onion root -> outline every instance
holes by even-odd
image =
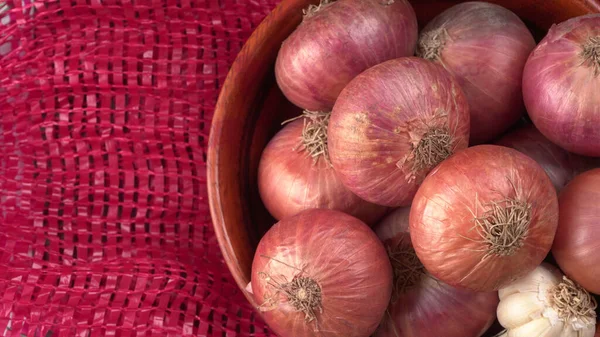
[[[319,4],[319,5],[310,4],[306,9],[303,9],[303,21],[311,17],[317,13],[321,10],[334,2],[334,0],[321,0]]]
[[[301,118],[304,118],[304,123],[300,143],[297,147],[293,148],[293,151],[304,150],[313,158],[313,164],[315,164],[321,156],[325,159],[327,163],[331,166],[327,142],[327,131],[330,118],[332,112],[312,111],[305,110],[301,115],[283,122],[282,125]]]
[[[412,246],[407,246],[399,245],[394,248],[388,247],[388,256],[389,256],[393,271],[393,284],[392,303],[394,303],[398,300],[399,296],[415,286],[425,274],[425,268],[418,258],[414,249]]]
[[[590,37],[584,45],[583,44],[583,49],[581,55],[585,63],[592,67],[594,71],[594,76],[598,76],[600,73],[600,36],[596,36],[594,37]]]
[[[310,277],[302,276],[303,270],[294,267],[288,264],[273,258],[267,256],[261,255],[263,257],[282,264],[291,268],[298,270],[299,274],[295,275],[291,281],[278,282],[274,277],[262,271],[257,274],[268,283],[267,284],[276,291],[272,294],[265,295],[265,302],[258,307],[262,311],[273,310],[279,303],[278,299],[280,295],[283,295],[287,302],[295,309],[305,314],[305,321],[310,322],[315,321],[317,312],[322,313],[322,301],[321,288],[315,280]]]
[[[500,256],[510,256],[514,254],[518,248],[523,247],[523,241],[527,236],[531,219],[531,205],[520,200],[514,199],[506,199],[499,201],[494,201],[486,205],[490,209],[481,216],[475,216],[474,220],[476,229],[481,238],[489,247],[488,254],[494,254]]]
[[[435,61],[439,59],[442,51],[446,43],[449,38],[449,34],[445,28],[440,28],[423,34],[419,39],[417,48],[416,55],[427,60],[431,61]]]
[[[565,276],[563,276],[563,281],[558,284],[549,292],[550,300],[554,308],[558,313],[561,319],[565,322],[571,322],[574,320],[581,320],[587,324],[594,324],[596,317],[595,309],[597,308],[597,302],[583,287],[577,284]]]
[[[405,127],[400,127],[395,130],[396,133],[405,132],[409,135],[412,148],[411,152],[399,161],[397,162],[396,166],[401,169],[407,169],[408,173],[406,178],[410,181],[419,181],[423,179],[429,171],[454,153],[454,140],[447,125],[447,114],[438,112],[434,115],[426,118],[420,118],[407,122]]]

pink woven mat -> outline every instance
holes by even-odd
[[[205,168],[207,137],[217,96],[232,61],[249,35],[278,0],[66,0],[39,2],[15,0],[0,5],[0,336],[270,336],[269,331],[238,290],[222,260],[211,224],[208,207]]]

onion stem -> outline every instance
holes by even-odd
[[[597,76],[600,74],[600,36],[596,36],[594,37],[590,37],[583,46],[583,49],[581,55],[584,60],[584,62],[589,64],[594,70],[594,75]]]
[[[432,61],[438,60],[441,56],[442,51],[449,37],[447,30],[443,28],[441,28],[422,34],[420,38],[419,38],[416,55],[427,60]]]

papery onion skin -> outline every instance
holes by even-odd
[[[352,80],[340,95],[334,107],[329,124],[329,152],[334,168],[345,185],[358,196],[373,203],[393,207],[409,205],[421,181],[431,169],[450,154],[467,147],[469,134],[469,114],[466,99],[458,84],[441,66],[415,57],[409,57],[387,61],[369,69]],[[420,155],[421,161],[415,160],[415,150],[427,137],[428,132],[435,137],[437,130],[449,138],[448,146],[434,156]],[[423,163],[427,160],[432,160],[432,164],[418,167],[416,163]]]
[[[558,264],[567,276],[594,294],[600,294],[600,179],[600,169],[594,169],[578,176],[568,184],[559,197],[559,212],[560,216],[556,239],[552,248],[552,252]]]
[[[578,174],[594,166],[593,159],[580,156],[567,151],[552,142],[545,137],[532,125],[528,125],[507,134],[495,142],[495,144],[513,148],[525,154],[533,159],[543,168],[550,178],[557,191],[561,191],[567,183],[571,180]]]
[[[412,287],[404,292],[394,295],[388,311],[374,337],[479,337],[489,328],[494,321],[496,308],[499,301],[497,292],[475,292],[450,286],[423,273],[419,281]],[[400,246],[407,249],[412,247],[409,230],[409,216],[410,206],[396,210],[384,218],[375,228],[377,234],[389,251]]]
[[[367,337],[374,331],[382,318],[390,298],[392,287],[392,271],[385,249],[375,234],[363,223],[358,219],[337,211],[319,209],[305,211],[277,223],[267,232],[258,245],[253,262],[251,278],[253,294],[257,303],[264,304],[259,307],[266,322],[280,337]],[[265,275],[280,283],[289,282],[296,277],[309,277],[317,283],[321,290],[321,310],[315,310],[316,318],[311,322],[306,322],[304,313],[293,308],[282,294],[275,298],[279,300],[271,307],[265,305],[276,290],[266,282]]]
[[[558,219],[558,204],[555,190],[548,176],[534,160],[515,150],[505,147],[493,145],[479,145],[459,152],[442,163],[428,175],[416,195],[411,208],[410,219],[411,238],[418,256],[430,273],[448,284],[478,291],[489,291],[496,290],[531,271],[542,262],[549,251],[555,235]],[[484,226],[487,219],[492,224],[503,224],[502,215],[514,219],[510,226],[495,226],[509,230],[507,235],[491,235],[492,241],[484,242],[481,228],[488,228],[488,232],[493,233],[492,226]],[[505,246],[502,240],[509,235],[518,239],[506,241],[515,243]],[[495,221],[491,212],[495,209],[494,202],[499,210]]]
[[[597,130],[600,126],[600,70],[583,58],[584,45],[592,38],[597,39],[599,45],[596,53],[600,54],[600,14],[593,14],[570,19],[558,25],[553,26],[531,54],[525,66],[523,77],[523,97],[528,112],[536,127],[549,139],[568,151],[589,156],[600,156],[600,134]],[[595,63],[600,68],[600,59]]]
[[[321,5],[320,10],[306,18],[298,27],[283,43],[276,60],[275,73],[278,85],[287,98],[296,105],[304,109],[313,110],[331,110],[339,93],[351,79],[366,69],[389,59],[413,55],[417,38],[417,20],[412,6],[405,0],[339,0],[330,4]]]
[[[455,76],[462,88],[470,105],[471,123],[470,139],[472,145],[486,142],[498,136],[516,122],[525,111],[522,96],[522,79],[523,69],[529,55],[535,46],[535,41],[531,33],[517,15],[505,8],[494,4],[476,1],[457,4],[435,17],[421,32],[417,52],[419,56],[424,57],[442,65]],[[440,40],[444,41],[437,57],[432,54]]]
[[[303,210],[314,208],[323,208],[339,210],[354,216],[371,225],[375,223],[387,212],[387,208],[364,201],[346,188],[338,177],[330,163],[322,156],[318,157],[316,163],[299,144],[301,138],[304,121],[300,119],[292,122],[279,131],[267,145],[261,156],[258,173],[258,186],[262,201],[273,217],[279,220],[294,215]]]

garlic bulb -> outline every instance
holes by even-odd
[[[512,283],[499,291],[500,303],[497,310],[497,316],[501,325],[507,329],[502,337],[594,337],[596,326],[595,299],[583,288],[566,277],[556,268],[548,264],[544,263],[527,276]]]

